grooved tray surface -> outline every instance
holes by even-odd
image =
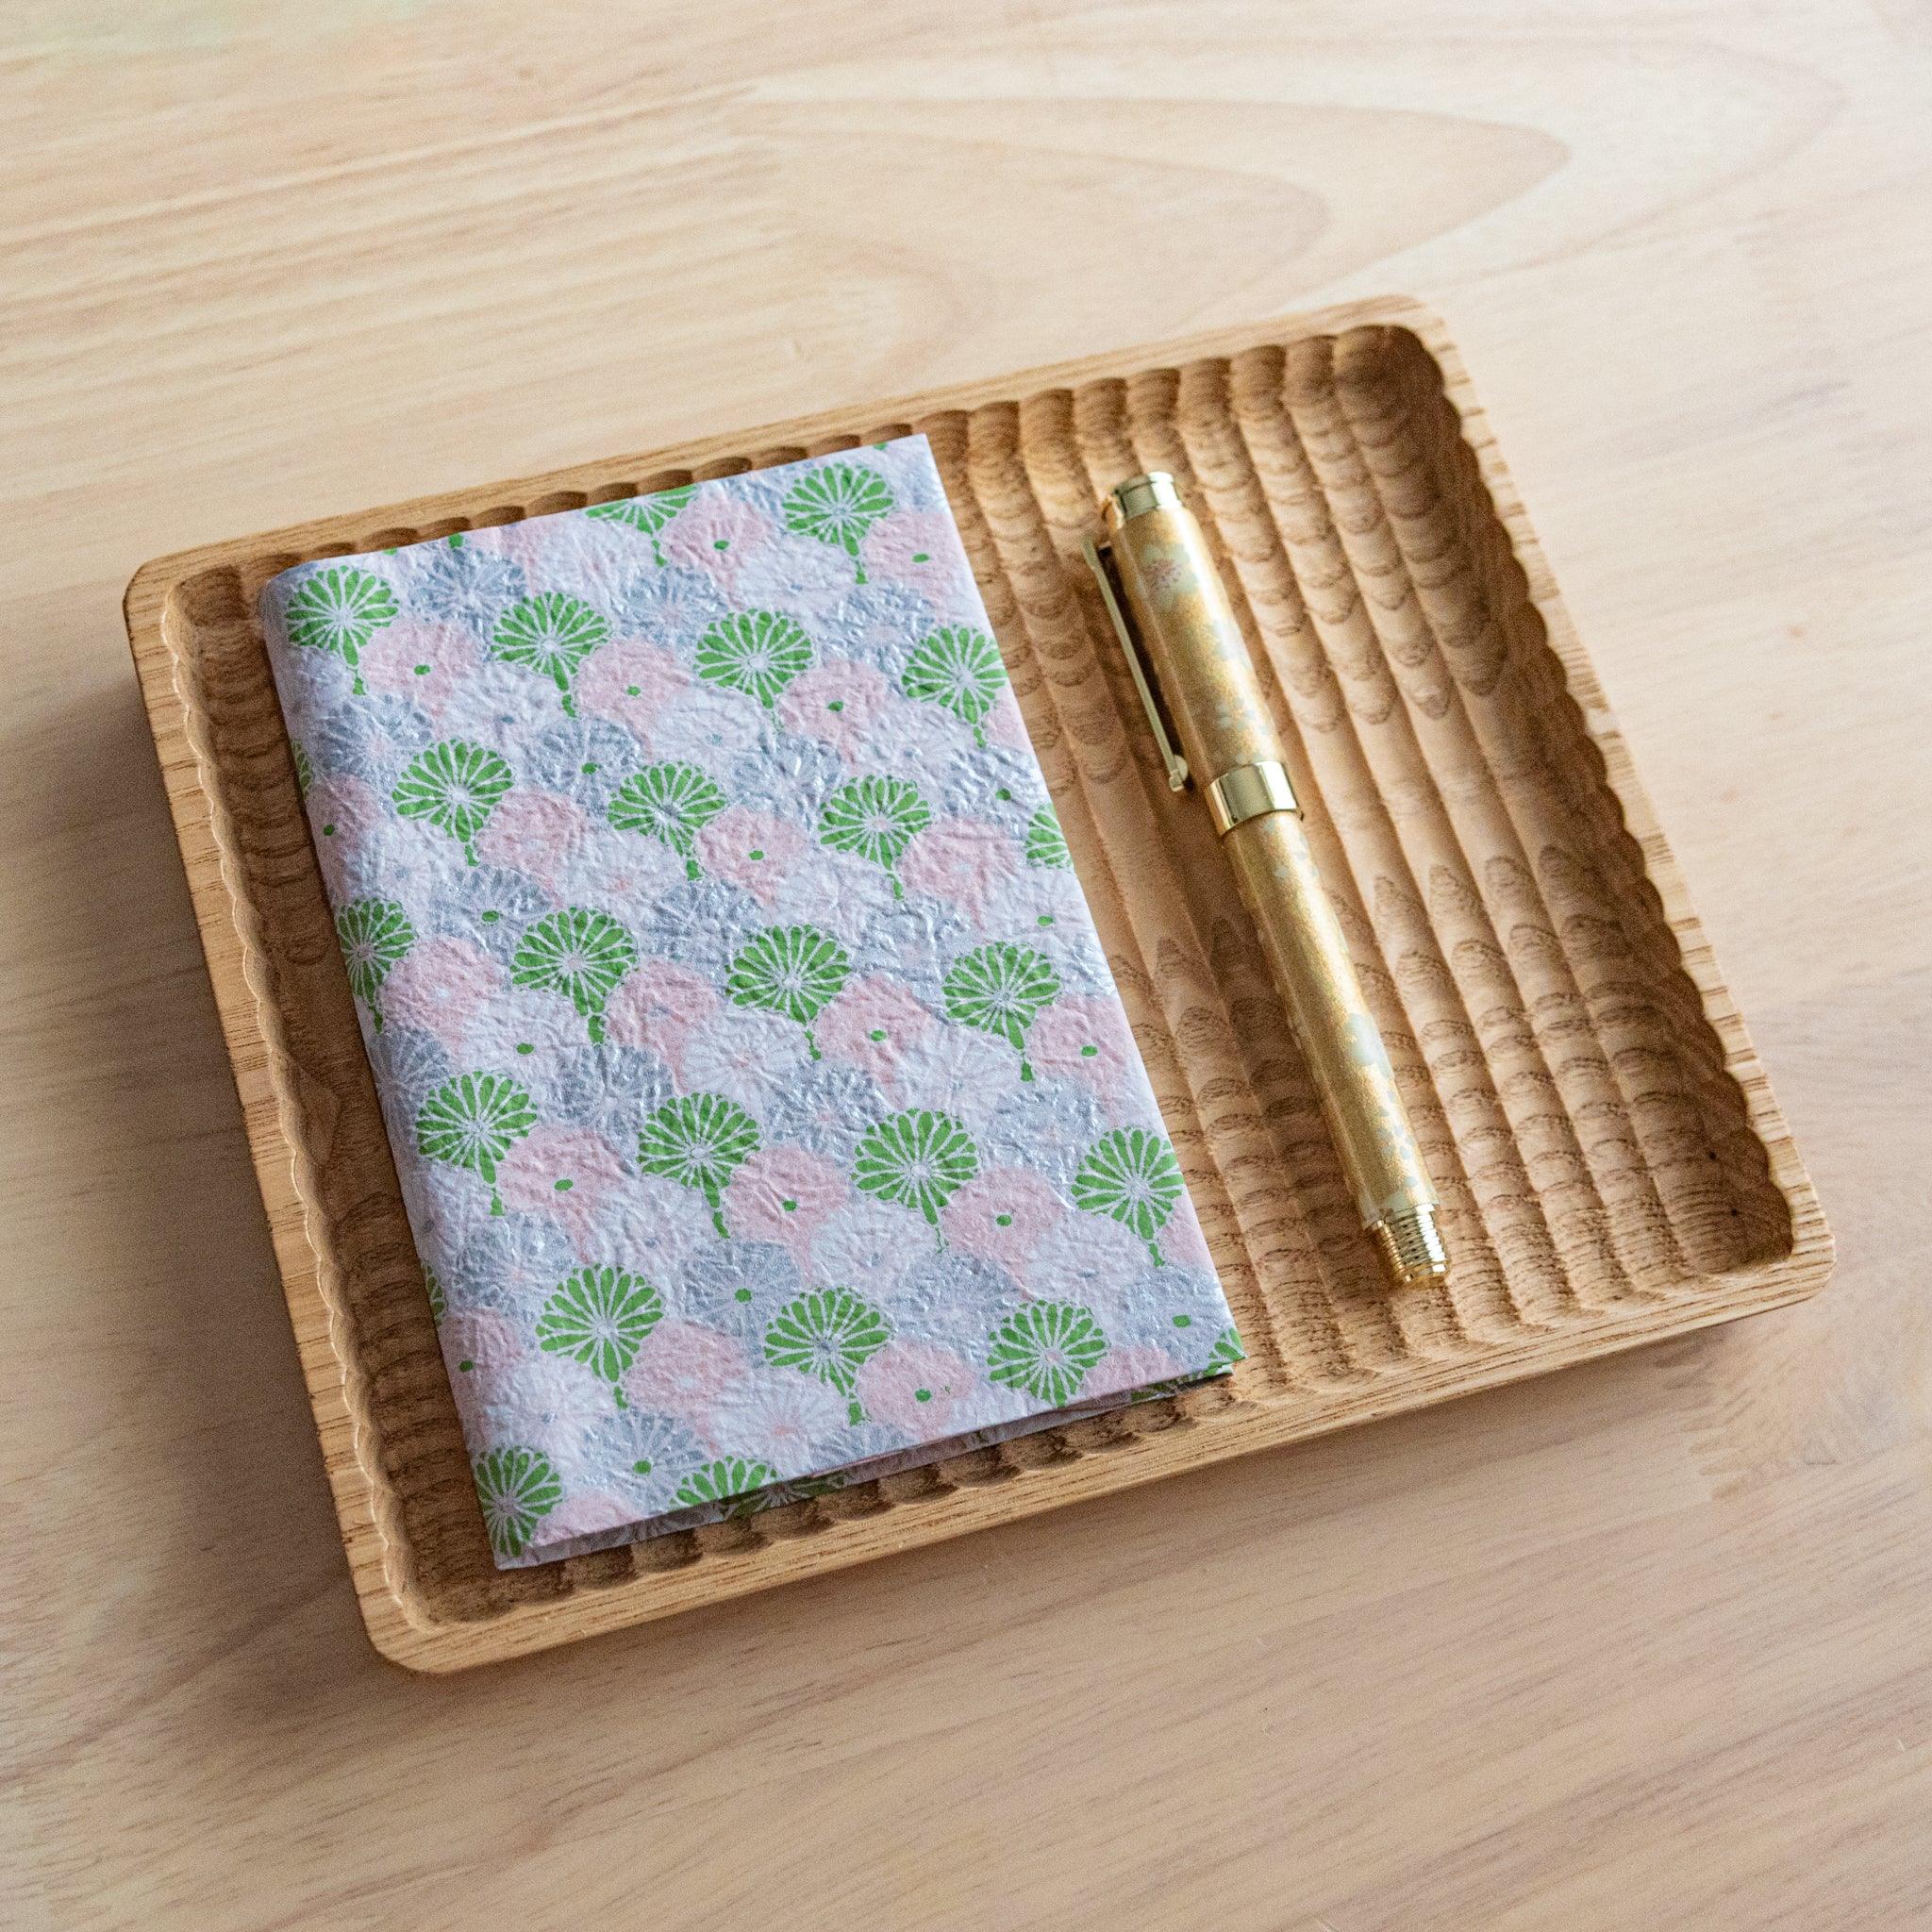
[[[1162,346],[213,546],[146,565],[128,590],[127,617],[359,1599],[375,1644],[416,1668],[454,1669],[691,1607],[1797,1299],[1829,1274],[1829,1237],[1807,1178],[1441,325],[1405,303],[1375,303],[1232,335]],[[928,436],[1251,1358],[1223,1384],[759,1516],[516,1574],[492,1568],[254,614],[261,584],[298,559],[382,547],[908,433]],[[1444,1291],[1391,1299],[1358,1227],[1309,1084],[1198,798],[1169,795],[1078,548],[1103,490],[1141,468],[1172,469],[1208,528],[1277,706],[1316,847],[1441,1192],[1455,1273]]]

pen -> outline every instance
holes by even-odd
[[[1397,1288],[1441,1281],[1448,1260],[1436,1224],[1437,1199],[1397,1089],[1385,1044],[1367,1007],[1340,925],[1315,866],[1274,728],[1213,558],[1171,475],[1158,471],[1128,479],[1111,490],[1103,505],[1104,541],[1085,548],[1174,791],[1196,786],[1204,794],[1304,1056],[1362,1220]]]

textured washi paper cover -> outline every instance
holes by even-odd
[[[1225,1371],[1241,1352],[923,437],[283,573],[262,593],[269,655],[497,1562],[538,1562],[786,1501]]]

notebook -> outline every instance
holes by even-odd
[[[924,438],[909,439],[283,573],[262,593],[268,652],[495,1559],[505,1568],[550,1560],[804,1497],[1224,1374],[1242,1353]]]

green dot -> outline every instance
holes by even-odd
[[[741,1287],[734,1291],[734,1299],[741,1303],[749,1303],[753,1298],[753,1291],[747,1288]]]
[[[994,1218],[996,1224],[1003,1227],[1010,1225],[1012,1221],[1010,1213],[999,1213]]]
[[[462,547],[464,540],[462,533],[458,532],[451,535],[447,540],[449,546],[454,549]]]
[[[1041,927],[1051,927],[1055,923],[1054,915],[1042,914],[1038,917],[1037,924]]]
[[[1191,1317],[1183,1314],[1173,1317],[1173,1325],[1178,1329],[1184,1329],[1191,1326]]]
[[[652,1461],[648,1458],[640,1458],[633,1463],[633,1472],[643,1476],[649,1474],[653,1467]]]
[[[841,712],[844,708],[843,700],[833,700],[827,702],[826,708],[830,711],[835,713]]]
[[[574,1187],[574,1180],[568,1177],[557,1179],[554,1185],[555,1191],[561,1193],[570,1191]]]
[[[626,687],[626,694],[634,697],[641,694],[641,687],[634,684]]]
[[[334,823],[325,823],[322,829],[325,837],[333,836],[336,830]]]
[[[871,1031],[869,1037],[873,1041],[884,1041],[888,1037],[887,1029],[875,1028]]]
[[[930,560],[929,553],[921,552],[912,554],[911,560],[916,563],[921,563]]]
[[[414,675],[421,676],[429,675],[431,667],[425,663],[419,663],[413,667]]]
[[[780,1201],[781,1208],[787,1212],[791,1212],[796,1210],[798,1204],[795,1198],[787,1198]]]
[[[497,909],[491,908],[483,910],[479,917],[482,924],[493,924],[498,922],[501,916]]]
[[[535,1043],[526,1041],[517,1042],[516,1050],[519,1054],[526,1056],[535,1053]]]
[[[995,792],[996,799],[1002,802],[1010,802],[1012,795],[1010,790],[1007,788],[1001,788]]]
[[[1099,1051],[1097,1045],[1091,1043],[1084,1043],[1079,1050],[1081,1057],[1086,1058],[1097,1057]]]
[[[596,773],[599,767],[596,761],[586,761],[580,768],[582,773],[586,774],[591,774]]]
[[[465,1358],[459,1361],[458,1366],[459,1373],[471,1373],[475,1367],[474,1360]]]
[[[748,854],[749,858],[754,861],[760,861],[766,857],[762,848],[752,848]]]
[[[713,540],[713,548],[718,551],[723,552],[729,549],[729,540],[725,539]]]
[[[921,1388],[914,1391],[915,1400],[924,1403],[931,1400],[931,1392],[928,1389]]]

